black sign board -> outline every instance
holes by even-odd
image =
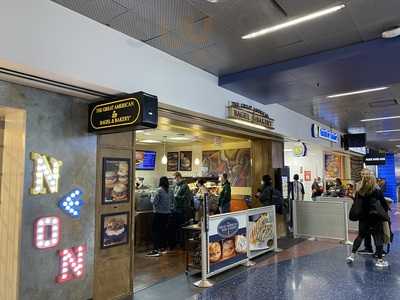
[[[366,165],[385,165],[386,163],[386,153],[382,151],[377,151],[372,149],[368,149],[367,152],[367,153],[364,159]]]
[[[88,126],[89,132],[104,133],[111,133],[127,131],[131,131],[139,129],[152,128],[156,128],[158,120],[158,101],[156,96],[151,95],[141,92],[140,92],[113,99],[96,102],[89,105],[89,119]]]

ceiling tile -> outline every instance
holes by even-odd
[[[95,20],[103,24],[107,24],[113,19],[127,11],[127,9],[112,0],[53,0],[53,1],[66,7],[79,13]]]

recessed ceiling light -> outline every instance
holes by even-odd
[[[396,119],[400,118],[400,116],[390,116],[386,117],[382,117],[376,118],[364,119],[360,121],[362,122],[366,122],[377,121],[381,120]]]
[[[141,140],[138,142],[143,143],[156,144],[161,143],[160,141],[156,140],[147,139],[145,140]]]
[[[207,0],[207,2],[214,3],[216,3],[220,1],[218,0]]]
[[[390,87],[377,87],[379,88],[374,88],[361,90],[348,92],[344,93],[336,94],[327,96],[327,98],[335,98],[347,96],[359,94],[374,92],[388,89]]]
[[[305,22],[324,16],[338,11],[344,8],[346,6],[343,4],[322,10],[306,15],[302,17],[296,18],[287,22],[282,23],[274,26],[262,29],[258,31],[253,32],[246,35],[242,36],[242,39],[250,39],[258,37],[273,32]]]
[[[395,132],[399,132],[400,130],[400,129],[392,129],[390,130],[379,130],[375,132],[378,133],[386,133]]]

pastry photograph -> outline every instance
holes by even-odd
[[[102,231],[101,246],[102,249],[129,243],[128,242],[128,235],[129,237],[128,231],[129,225],[128,221],[129,219],[129,215],[128,211],[123,213],[109,214],[101,216]]]
[[[210,263],[214,263],[220,261],[222,257],[222,253],[221,244],[220,242],[213,242],[209,244],[209,259]]]
[[[235,256],[236,254],[235,248],[235,244],[234,239],[227,239],[229,240],[224,240],[222,244],[223,246],[222,248],[223,256],[222,258],[223,260],[228,259]]]
[[[112,204],[120,202],[128,202],[130,197],[130,184],[129,180],[130,166],[130,159],[120,158],[103,158],[102,189],[102,204]]]
[[[241,253],[243,254],[247,253],[248,248],[248,244],[247,239],[245,236],[241,235],[237,235],[236,237],[235,235],[235,250],[237,253]]]
[[[190,151],[181,151],[180,154],[179,167],[180,171],[192,171],[192,152]]]
[[[257,219],[253,217],[249,224],[249,244],[250,250],[262,250],[268,248],[267,241],[272,238],[274,233],[273,230],[273,224],[270,219],[269,213],[265,213],[260,215]]]

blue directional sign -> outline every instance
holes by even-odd
[[[81,209],[84,204],[84,203],[81,197],[82,197],[83,193],[80,189],[73,189],[72,191],[65,195],[59,200],[58,205],[59,207],[64,213],[73,218],[79,218],[80,216]]]

